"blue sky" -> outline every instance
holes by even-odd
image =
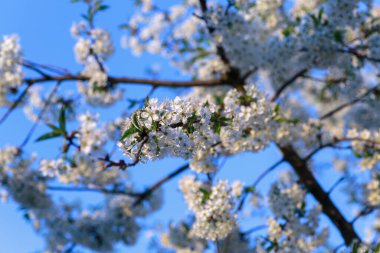
[[[70,35],[69,31],[71,24],[75,21],[80,21],[80,15],[84,10],[84,6],[80,4],[72,4],[67,0],[14,0],[10,1],[2,1],[0,11],[0,36],[15,33],[19,34],[25,57],[30,60],[41,63],[47,63],[65,67],[75,72],[80,70],[80,66],[75,61],[72,49],[75,41]],[[165,59],[155,56],[146,55],[136,58],[127,51],[120,48],[120,37],[123,33],[116,28],[127,19],[133,10],[132,0],[115,0],[110,2],[111,8],[96,20],[96,25],[108,29],[112,34],[117,49],[116,53],[107,64],[112,74],[136,77],[145,75],[146,68],[153,64],[160,64],[162,70],[161,77],[167,79],[173,79],[177,80],[190,78],[180,74],[177,70],[171,68]],[[30,225],[22,219],[22,214],[11,200],[8,204],[0,204],[0,253],[18,253],[35,252],[43,248],[43,239],[35,233]],[[271,147],[258,154],[243,154],[228,159],[218,177],[232,180],[241,179],[248,184],[256,179],[260,173],[279,159],[280,155],[275,148]],[[164,187],[165,195],[164,208],[147,219],[148,227],[157,225],[159,221],[165,223],[185,217],[188,212],[177,189],[177,180],[173,180]],[[130,169],[132,176],[141,187],[150,185],[185,162],[179,159],[168,159],[161,161],[140,165]],[[6,123],[0,126],[0,146],[11,144],[17,145],[21,142],[30,127],[30,123],[21,111],[17,110]],[[56,154],[57,148],[50,142],[35,144],[31,143],[26,147],[30,151],[38,150],[42,156],[52,156]],[[149,88],[133,87],[127,86],[127,97],[132,97],[140,98],[144,97]],[[133,247],[127,247],[125,252],[146,252],[147,241],[143,235],[137,245]],[[172,90],[160,88],[156,94],[159,98],[172,97],[176,94]],[[95,194],[88,194],[84,195],[72,194],[69,198],[76,198],[80,196],[88,201],[97,201],[100,197]],[[326,188],[334,183],[336,177],[324,175],[322,183]],[[265,191],[269,186],[269,182],[277,175],[276,171],[266,178],[260,186]],[[246,228],[265,223],[259,215],[253,222],[241,224]],[[40,125],[33,138],[34,139],[47,129]],[[331,240],[336,241],[338,237],[333,236]],[[0,115],[4,114],[4,110],[0,110]],[[176,1],[165,1],[166,4]],[[342,203],[343,199],[341,197],[338,202]],[[113,117],[111,112],[107,117]],[[101,112],[108,112],[102,108]],[[286,168],[285,164],[280,168]],[[344,210],[348,213],[352,210]]]

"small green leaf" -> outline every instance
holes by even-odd
[[[125,131],[124,132],[122,136],[121,135],[121,140],[123,140],[128,137],[135,133],[139,132],[140,131],[133,126],[130,127],[130,128]]]
[[[340,30],[336,30],[333,35],[335,40],[340,43],[343,43],[344,41],[344,32]]]
[[[244,192],[249,193],[253,193],[255,189],[254,188],[253,186],[248,186],[250,187],[246,187],[244,188]]]
[[[159,141],[156,135],[153,135],[153,140],[155,141],[156,145],[156,155],[158,156],[160,154],[160,150]]]
[[[53,130],[53,132],[58,132],[62,130],[58,127],[48,123],[47,122],[47,126]]]
[[[359,243],[355,242],[353,245],[352,253],[358,253]]]
[[[277,103],[274,109],[275,115],[279,115],[281,111],[281,106],[278,104]]]
[[[61,132],[66,132],[66,121],[65,108],[63,105],[60,111],[59,122],[59,128],[63,131]]]
[[[145,104],[144,102],[145,107],[148,107],[149,105],[149,97],[148,95],[145,99]]]
[[[126,29],[124,30],[130,29],[130,28],[129,24],[121,24],[120,26],[119,24],[119,29]]]
[[[380,243],[379,243],[374,250],[374,253],[380,253]]]
[[[295,29],[294,26],[289,26],[285,28],[282,33],[283,33],[284,36],[287,37],[294,33]]]
[[[109,6],[107,5],[100,5],[97,9],[97,10],[102,11],[103,11],[109,8]]]
[[[80,16],[87,21],[89,21],[90,20],[88,16],[83,14]]]
[[[127,100],[129,101],[129,104],[128,109],[132,109],[134,107],[138,104],[138,100],[132,99]]]
[[[213,129],[215,133],[220,134],[221,130],[221,128],[228,125],[228,122],[231,122],[232,120],[231,118],[227,118],[219,115],[218,113],[214,112],[211,116],[211,121],[213,124]]]
[[[138,120],[138,116],[136,112],[132,117],[132,125],[138,130],[140,130],[140,125]]]
[[[199,189],[203,196],[202,200],[203,202],[207,201],[210,197],[211,196],[211,192],[206,190],[207,189],[201,188]]]
[[[58,137],[63,135],[62,132],[49,132],[51,133],[47,133],[43,135],[36,139],[36,143],[37,142],[49,139]]]

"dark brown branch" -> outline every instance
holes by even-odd
[[[180,174],[189,168],[189,164],[185,164],[169,174],[151,186],[143,192],[140,195],[136,200],[134,204],[134,206],[141,204],[141,202],[151,195],[152,193],[162,185],[173,178]]]
[[[361,241],[352,224],[345,219],[345,218],[329,197],[328,193],[325,192],[312,173],[309,168],[305,160],[303,160],[292,146],[288,145],[289,146],[279,146],[279,148],[282,152],[285,160],[291,165],[298,176],[307,189],[314,197],[318,201],[322,208],[322,210],[329,218],[339,231],[347,246],[355,240]]]
[[[305,74],[308,70],[306,69],[302,69],[302,70],[298,72],[292,77],[283,84],[282,85],[275,93],[271,99],[271,101],[274,101],[278,99],[285,89],[293,83],[296,79]]]
[[[207,1],[205,0],[199,0],[199,3],[203,14],[205,14],[207,11]]]
[[[226,81],[233,86],[240,90],[244,93],[245,91],[242,85],[243,85],[244,81],[245,81],[242,77],[239,69],[235,67],[230,64],[230,61],[227,56],[225,50],[221,44],[215,43],[216,48],[216,52],[222,61],[228,68],[227,79]],[[203,17],[202,18],[204,21],[210,35],[212,36],[215,31],[215,28],[213,27],[208,23],[207,14],[208,9],[207,8],[207,1],[205,0],[199,0],[199,2],[201,9]]]
[[[139,163],[140,160],[143,147],[146,143],[148,141],[148,137],[146,136],[145,136],[142,141],[134,158],[132,162],[130,163],[125,163],[125,161],[124,160],[120,160],[119,162],[112,161],[108,155],[103,158],[98,159],[107,163],[104,165],[104,169],[106,169],[112,167],[117,167],[122,170],[124,170],[127,168],[135,166]]]
[[[113,84],[134,84],[147,85],[167,87],[191,87],[198,86],[205,87],[218,86],[227,83],[223,80],[193,81],[182,81],[160,80],[140,78],[118,77],[108,77],[108,81]],[[24,79],[24,82],[32,84],[35,83],[40,83],[52,81],[87,81],[91,78],[86,76],[80,75],[76,75],[69,74],[65,75],[58,75],[45,77],[35,78],[30,78]]]

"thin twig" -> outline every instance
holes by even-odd
[[[48,190],[57,191],[78,192],[88,192],[103,193],[113,195],[125,195],[129,196],[134,197],[140,196],[140,193],[128,192],[120,190],[110,190],[102,188],[98,188],[78,187],[74,187],[56,186],[48,186],[46,187]]]
[[[242,232],[241,233],[242,236],[245,236],[257,231],[264,229],[265,229],[269,226],[265,225],[258,225],[260,226],[256,226],[246,231]]]
[[[58,74],[68,74],[70,73],[68,69],[62,67],[50,65],[51,64],[41,64],[33,62],[29,60],[24,59],[23,58],[22,63],[25,63],[36,66],[37,67],[42,68],[55,73]]]
[[[371,213],[377,209],[380,208],[380,206],[367,206],[365,207],[359,212],[357,216],[354,217],[350,223],[353,224],[360,218],[367,215]]]
[[[37,118],[31,129],[29,131],[21,145],[18,147],[21,149],[27,144],[34,132],[36,128],[43,116],[46,110],[49,106],[51,102],[51,100],[53,96],[56,92],[61,83],[62,82],[58,81],[51,92],[50,93],[46,101]]]
[[[189,168],[189,164],[185,164],[169,174],[151,186],[142,193],[140,194],[139,198],[135,201],[134,206],[136,206],[138,205],[144,200],[148,197],[157,189],[162,185],[173,178],[180,174]]]
[[[346,179],[344,176],[342,177],[335,182],[327,192],[328,196],[329,195],[335,190],[338,185]]]
[[[332,116],[345,108],[353,105],[359,102],[366,97],[372,93],[378,91],[379,87],[380,86],[376,86],[366,91],[365,93],[358,97],[348,102],[341,105],[325,114],[320,118],[320,120],[324,120]]]
[[[23,99],[27,94],[32,85],[32,84],[27,83],[27,86],[16,100],[14,103],[13,101],[13,103],[2,117],[0,120],[0,125],[4,122],[13,111],[21,102]]]
[[[268,168],[261,174],[259,176],[254,182],[251,186],[254,190],[261,181],[267,175],[272,171],[277,168],[280,164],[284,162],[284,159],[281,159],[274,164]],[[245,200],[249,193],[250,192],[245,191],[242,196],[237,208],[236,212],[240,211],[243,208]]]
[[[305,74],[308,70],[309,69],[302,69],[302,70],[298,72],[283,84],[282,85],[275,93],[271,99],[272,102],[278,99],[284,90],[289,86],[299,77]]]

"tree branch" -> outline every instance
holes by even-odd
[[[323,189],[314,176],[310,170],[305,160],[303,160],[292,146],[288,145],[289,146],[278,146],[282,152],[285,160],[291,165],[298,176],[307,189],[314,197],[319,203],[322,207],[322,211],[326,214],[339,231],[345,242],[347,246],[355,240],[361,241],[352,224],[346,220],[339,210],[332,201],[327,193]]]
[[[57,82],[53,89],[50,93],[48,97],[35,122],[22,143],[19,147],[21,149],[27,144],[34,132],[38,124],[42,118],[46,110],[49,106],[51,102],[51,100],[53,96],[56,92],[61,83],[61,81],[57,81]]]
[[[2,124],[8,117],[13,111],[22,101],[23,99],[27,94],[32,85],[28,83],[27,82],[27,86],[20,95],[12,104],[6,112],[2,117],[0,120],[0,124]]]
[[[296,79],[305,74],[308,70],[306,69],[302,69],[302,70],[298,72],[292,77],[283,84],[282,85],[275,93],[271,99],[272,102],[278,99],[284,90],[293,83]]]
[[[361,101],[366,97],[372,93],[379,92],[379,86],[376,86],[366,91],[365,93],[358,97],[352,100],[341,105],[325,114],[319,119],[322,120],[323,120],[328,118],[334,115],[340,111]]]
[[[278,167],[278,166],[284,162],[284,159],[281,159],[274,164],[268,168],[260,175],[259,176],[251,186],[254,190],[261,181],[267,175],[272,171]],[[245,191],[243,194],[239,203],[236,211],[240,211],[243,207],[245,202],[246,197],[248,196],[249,192]]]
[[[79,187],[75,187],[55,186],[47,186],[46,189],[54,191],[58,191],[77,192],[92,192],[109,194],[116,195],[125,195],[129,196],[134,197],[140,196],[140,194],[138,193],[122,191],[123,190],[110,190],[102,188],[97,188]]]
[[[160,80],[141,78],[119,77],[115,77],[109,76],[108,81],[113,84],[136,84],[157,86],[168,87],[195,87],[193,86],[207,87],[223,85],[227,82],[221,79],[219,80],[211,80],[201,81],[203,80],[195,81],[178,81],[164,80]],[[30,78],[24,79],[24,82],[32,84],[35,83],[40,83],[52,81],[87,81],[91,78],[89,77],[81,75],[65,74],[67,75],[56,75],[44,77],[36,78]]]
[[[189,168],[189,164],[185,164],[174,171],[172,172],[168,175],[161,179],[143,192],[142,192],[136,200],[134,204],[134,206],[137,206],[138,205],[144,200],[148,197],[157,189],[166,182],[170,180],[183,172]]]

